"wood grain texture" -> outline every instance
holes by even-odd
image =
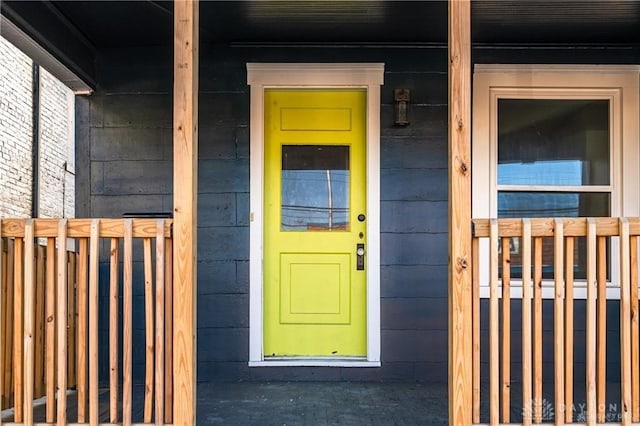
[[[473,389],[472,400],[473,408],[472,419],[473,423],[480,423],[480,418],[481,379],[480,362],[481,355],[480,352],[480,320],[481,316],[480,311],[480,270],[479,266],[480,250],[479,238],[474,238],[472,242],[472,295],[473,299],[472,303],[473,317],[472,343],[473,351]]]
[[[111,238],[110,243],[110,251],[109,255],[110,261],[110,270],[109,275],[110,279],[109,286],[109,376],[110,418],[110,422],[114,423],[118,421],[118,407],[119,387],[118,378],[119,374],[118,357],[119,338],[118,327],[119,314],[118,310],[119,300],[119,239],[115,238]]]
[[[171,239],[165,238],[165,325],[165,404],[165,423],[173,423],[173,344],[172,346],[173,333],[173,243]]]
[[[5,268],[6,272],[3,291],[4,306],[5,310],[4,315],[4,333],[5,339],[3,343],[4,354],[3,358],[5,362],[3,368],[4,383],[3,384],[3,394],[6,395],[4,402],[8,407],[13,403],[12,399],[13,379],[13,318],[14,262],[15,251],[14,253],[15,241],[12,239],[6,240],[7,250],[5,261]]]
[[[4,374],[3,369],[4,364],[3,363],[4,358],[3,349],[5,342],[5,333],[3,313],[4,313],[5,290],[5,270],[6,268],[4,250],[4,238],[1,231],[2,227],[2,219],[0,219],[0,345],[2,345],[0,348],[0,412],[2,411],[3,405],[3,378]],[[2,419],[0,415],[0,426],[2,423]]]
[[[58,222],[57,244],[57,285],[56,294],[57,298],[56,305],[57,335],[57,355],[56,360],[57,382],[57,426],[67,425],[67,398],[66,394],[67,384],[67,368],[66,364],[67,356],[67,325],[66,321],[67,317],[67,253],[66,249],[67,229],[67,220],[63,219]]]
[[[597,242],[597,345],[597,421],[601,423],[605,421],[606,415],[606,344],[607,340],[606,336],[607,332],[606,326],[607,322],[606,314],[607,308],[606,301],[607,267],[606,238],[598,235]]]
[[[587,228],[587,218],[563,218],[564,235],[568,237],[582,237],[586,236]],[[532,230],[533,237],[554,237],[555,222],[555,218],[531,218]],[[614,236],[619,235],[620,229],[618,218],[608,217],[594,218],[596,225],[598,236]],[[501,237],[513,237],[522,235],[522,224],[520,219],[506,219],[499,219],[499,233]],[[473,219],[474,231],[474,236],[479,237],[489,237],[489,219]],[[630,231],[631,235],[640,235],[640,217],[628,218]]]
[[[56,240],[52,237],[47,238],[46,253],[46,277],[45,281],[46,293],[46,303],[45,356],[46,409],[45,418],[48,423],[53,423],[55,419],[56,401],[55,395],[56,385],[56,336],[57,313],[56,312]]]
[[[564,342],[565,358],[565,408],[565,423],[572,423],[573,411],[570,407],[573,407],[573,385],[574,331],[574,250],[575,237],[567,237],[565,240],[565,316],[564,320],[565,324]]]
[[[448,375],[449,393],[449,420],[451,425],[469,425],[472,420],[472,325],[470,320],[472,317],[471,260],[471,24],[470,20],[471,5],[469,0],[449,0],[448,5],[448,20],[449,108],[448,130],[449,140],[448,168],[449,172],[449,328],[449,371]]]
[[[123,391],[123,416],[122,420],[124,426],[130,426],[132,421],[132,365],[133,351],[132,340],[133,326],[132,322],[133,300],[133,240],[132,219],[125,219],[124,223],[123,254]]]
[[[501,341],[502,345],[501,360],[502,381],[501,382],[501,417],[503,423],[510,423],[510,396],[511,376],[510,372],[511,358],[510,356],[511,346],[511,273],[510,238],[500,238],[502,255],[502,314]]]
[[[23,343],[24,369],[23,373],[24,395],[23,403],[24,407],[23,419],[26,424],[33,424],[33,417],[34,383],[35,344],[34,340],[35,328],[35,281],[34,272],[35,268],[34,261],[35,254],[33,220],[27,219],[25,225],[24,250],[24,322]]]
[[[94,220],[100,220],[100,237],[107,238],[113,238],[122,237],[124,233],[123,219],[114,219],[101,218],[97,219],[66,219],[68,229],[67,234],[69,238],[73,238],[90,237],[91,227]],[[55,237],[60,219],[33,219],[35,237]],[[154,237],[156,234],[156,219],[134,219],[132,223],[133,225],[133,235],[135,238]],[[4,237],[24,237],[24,232],[26,219],[4,219],[2,223],[2,230]],[[165,237],[171,237],[172,229],[172,220],[168,219],[165,222]]]
[[[523,425],[530,425],[532,420],[532,360],[531,335],[532,331],[531,312],[532,289],[531,264],[532,245],[531,242],[531,224],[529,219],[523,219],[522,254],[522,397],[523,405],[522,409],[523,417]]]
[[[542,375],[542,363],[543,359],[542,354],[543,347],[542,328],[543,313],[542,304],[542,271],[543,249],[543,240],[541,236],[534,239],[534,299],[533,306],[534,314],[533,318],[534,322],[533,329],[533,408],[533,419],[536,424],[542,422],[542,394],[543,390]]]
[[[79,238],[78,243],[79,250],[78,257],[78,287],[77,291],[78,297],[78,303],[77,339],[78,343],[77,352],[77,400],[78,422],[85,422],[87,413],[88,379],[87,373],[88,369],[88,288],[89,263],[88,238]]]
[[[23,371],[24,365],[24,350],[23,341],[24,319],[24,287],[23,283],[24,275],[24,242],[23,238],[16,238],[14,244],[14,260],[13,321],[13,378],[14,406],[15,410],[14,415],[16,422],[23,422],[23,411],[24,405],[23,401],[24,381]]]
[[[564,228],[562,219],[555,219],[554,252],[554,375],[555,397],[555,425],[564,424],[564,417],[565,413],[564,400],[564,334]]]
[[[630,273],[629,222],[627,218],[620,218],[620,235],[619,239],[620,249],[619,258],[620,266],[620,345],[621,367],[621,397],[622,401],[621,412],[621,425],[627,425],[631,424],[631,341],[630,292]]]
[[[68,385],[71,388],[76,387],[77,383],[76,370],[76,346],[76,328],[77,308],[76,299],[77,259],[76,252],[68,251],[67,274],[68,297],[67,302],[68,306],[67,313],[67,345]]]
[[[153,404],[154,382],[154,342],[153,291],[153,273],[151,239],[146,237],[143,241],[144,275],[145,324],[145,377],[144,400],[144,415],[143,419],[145,423],[151,422]]]
[[[36,273],[35,278],[35,319],[34,338],[35,346],[34,353],[35,357],[34,374],[35,383],[34,384],[34,395],[37,399],[45,394],[44,389],[45,382],[44,377],[44,367],[45,349],[44,345],[45,311],[45,277],[46,273],[45,252],[45,247],[38,244],[35,249],[36,264],[35,269]]]
[[[99,326],[98,322],[99,314],[99,241],[100,220],[94,219],[91,223],[91,227],[89,243],[89,287],[88,291],[89,297],[89,380],[89,423],[92,425],[97,425],[99,418],[99,379],[98,374],[99,370]]]
[[[640,422],[640,329],[638,319],[638,236],[632,236],[630,239],[630,299],[631,341],[632,396],[632,422]]]
[[[199,5],[198,1],[188,0],[174,3],[174,87],[173,98],[174,102],[173,139],[173,182],[180,182],[174,186],[173,206],[174,224],[174,279],[173,283],[174,301],[173,345],[174,353],[174,424],[179,426],[195,424],[196,384],[196,326],[197,264],[197,222],[198,132],[198,85]]]
[[[155,421],[156,425],[160,425],[164,423],[164,381],[165,373],[164,364],[165,360],[164,355],[164,333],[165,297],[165,251],[164,224],[162,220],[158,220],[156,240],[156,275],[155,298],[155,369]]]
[[[489,383],[490,424],[495,425],[499,424],[499,418],[500,388],[499,379],[500,373],[499,330],[499,318],[498,269],[499,261],[498,246],[499,242],[497,221],[492,218],[490,229],[490,289],[489,312],[489,372],[490,376]]]
[[[586,393],[587,415],[586,421],[588,425],[595,425],[596,421],[597,402],[596,397],[596,345],[597,341],[596,314],[597,282],[597,268],[596,264],[597,256],[597,227],[594,219],[589,219],[587,233],[587,296],[586,341]]]

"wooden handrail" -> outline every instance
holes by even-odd
[[[99,220],[100,224],[100,229],[99,236],[102,238],[119,238],[124,237],[124,219],[65,219],[67,222],[67,238],[88,238],[91,234],[91,225],[93,221]],[[132,219],[133,233],[133,238],[151,238],[156,237],[157,233],[156,225],[157,219]],[[58,226],[60,219],[34,219],[34,237],[56,237],[58,234]],[[25,233],[25,224],[27,219],[3,219],[1,234],[5,237],[24,237]],[[172,219],[164,219],[164,234],[165,238],[172,238]]]

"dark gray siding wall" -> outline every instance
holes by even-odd
[[[224,48],[202,47],[200,63],[199,224],[198,235],[198,381],[257,380],[416,380],[445,381],[447,376],[447,56],[446,48]],[[248,368],[249,266],[249,88],[246,84],[246,62],[324,62],[385,62],[385,71],[381,110],[381,237],[382,247],[381,284],[382,368]],[[90,97],[77,99],[77,216],[119,217],[126,212],[169,212],[172,206],[172,51],[143,48],[101,51],[97,65],[98,89]],[[475,49],[475,62],[627,63],[639,60],[636,51],[576,50],[525,51],[509,49]],[[410,125],[403,128],[393,127],[393,88],[411,89]],[[134,318],[138,319],[134,337],[143,343],[143,285],[137,284]],[[135,360],[135,377],[142,376],[142,351],[138,351]],[[136,263],[137,277],[140,282],[140,263]]]
[[[446,311],[447,216],[446,49],[317,49],[211,48],[202,48],[200,71],[199,209],[198,252],[198,380],[231,380],[318,379],[327,380],[445,380],[447,351]],[[381,275],[382,367],[361,369],[319,368],[248,368],[249,145],[249,88],[246,83],[246,62],[293,62],[386,62],[385,83],[382,89],[381,122],[381,162],[382,266]],[[78,216],[119,217],[124,213],[170,211],[172,201],[171,80],[172,52],[155,49],[102,51],[97,65],[99,86],[95,93],[78,101],[78,129]],[[393,127],[393,88],[411,89],[410,126],[403,128]],[[143,286],[137,286],[134,318],[138,318],[135,339],[143,339]],[[142,353],[136,355],[136,377],[142,377]]]

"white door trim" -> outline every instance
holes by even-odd
[[[380,87],[383,83],[384,64],[346,63],[341,64],[319,63],[247,63],[247,79],[250,89],[250,253],[249,366],[301,365],[310,366],[380,366]],[[367,89],[367,138],[366,143],[367,213],[367,360],[359,359],[352,361],[341,359],[332,360],[318,359],[265,361],[263,354],[263,268],[264,142],[264,89],[273,87],[292,88],[341,88],[350,87]]]

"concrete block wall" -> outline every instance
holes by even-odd
[[[5,39],[0,39],[0,217],[31,217],[34,198],[32,192],[33,160],[33,61]],[[75,216],[74,133],[74,95],[71,90],[45,70],[40,67],[40,147],[38,213],[38,217],[71,217]]]

